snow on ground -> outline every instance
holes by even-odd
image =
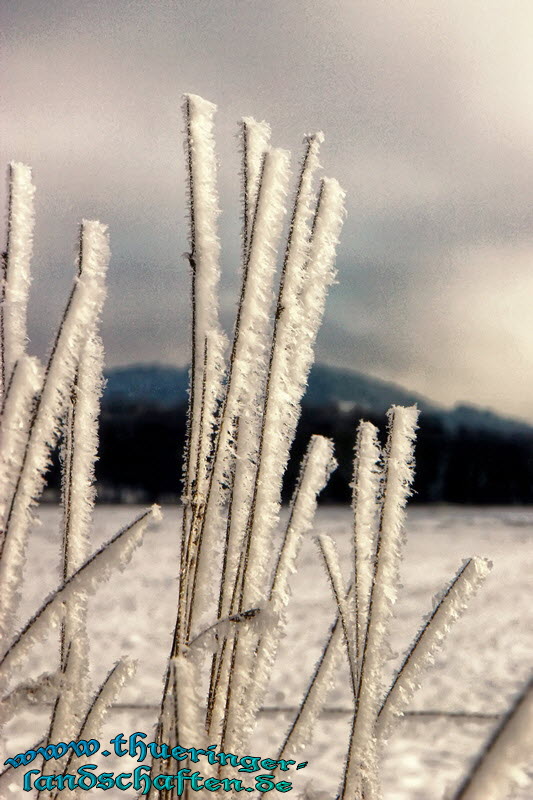
[[[385,800],[438,800],[459,778],[497,721],[489,716],[503,713],[529,674],[533,657],[532,593],[533,551],[533,509],[493,508],[414,507],[408,514],[406,551],[392,640],[391,672],[417,630],[422,616],[430,610],[433,596],[451,579],[466,556],[481,555],[495,562],[492,573],[462,619],[455,625],[436,664],[428,673],[410,708],[436,714],[432,716],[409,716],[401,721],[383,756]],[[139,706],[134,709],[117,708],[111,712],[103,739],[120,732],[146,731],[151,736],[173,624],[176,597],[179,517],[176,508],[166,507],[162,526],[148,534],[128,569],[99,590],[90,605],[91,658],[95,682],[102,678],[118,658],[124,653],[139,661],[134,682],[124,689],[119,702]],[[326,580],[311,536],[305,541],[294,582],[287,629],[266,706],[289,708],[297,704],[318,657],[334,612]],[[317,725],[314,741],[301,755],[310,765],[304,770],[293,773],[295,789],[307,786],[334,798],[347,742],[350,698],[347,673],[343,665],[328,701],[328,709]],[[28,554],[28,567],[24,590],[23,615],[35,610],[44,594],[56,585],[58,560],[58,508],[44,506],[39,513],[42,525],[34,529]],[[274,757],[292,712],[270,710],[263,713],[252,750],[257,755]],[[44,730],[46,710],[37,708],[20,715],[8,728],[8,750],[11,755],[33,744]],[[350,510],[327,507],[319,509],[315,531],[328,532],[336,539],[348,573],[350,553]],[[96,511],[94,541],[95,548],[138,513],[139,508],[99,506]],[[33,675],[53,667],[54,641],[34,648],[30,665]],[[130,769],[125,758],[116,763],[107,758],[101,769]],[[514,800],[531,799],[531,786],[514,791]],[[131,792],[106,792],[108,800],[130,798]],[[490,715],[486,717],[441,716],[442,712]],[[9,796],[20,797],[21,788]]]

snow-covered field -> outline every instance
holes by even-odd
[[[533,555],[533,509],[415,507],[408,514],[406,549],[392,642],[391,672],[432,604],[432,598],[454,574],[466,556],[483,555],[494,561],[494,570],[462,619],[456,624],[435,666],[429,671],[412,705],[412,710],[435,713],[406,717],[399,725],[383,756],[385,800],[437,800],[456,782],[497,721],[493,716],[503,713],[516,692],[528,677],[533,659],[532,589]],[[112,710],[103,739],[120,732],[146,731],[150,736],[160,694],[163,669],[170,643],[177,590],[178,510],[167,506],[161,526],[148,536],[126,571],[101,588],[90,605],[93,676],[100,680],[120,655],[126,654],[139,661],[136,676],[120,697],[121,704],[138,707]],[[316,548],[310,536],[303,548],[294,581],[287,633],[279,657],[275,677],[252,752],[263,757],[274,756],[292,712],[271,709],[292,708],[300,699],[335,613]],[[343,668],[316,730],[314,741],[301,756],[310,762],[305,770],[293,773],[295,790],[307,785],[333,799],[345,752],[350,701],[347,673]],[[32,534],[24,593],[24,614],[35,609],[44,595],[57,584],[58,546],[58,509],[44,506],[40,512],[41,524]],[[44,729],[45,710],[36,708],[21,715],[8,729],[8,748],[11,755],[33,744]],[[320,508],[315,532],[328,532],[336,538],[342,556],[349,559],[350,515],[348,508]],[[96,511],[94,547],[136,515],[138,508],[99,506]],[[34,674],[53,668],[53,642],[35,647],[31,664]],[[514,791],[515,800],[532,800],[532,785]],[[107,791],[106,798],[130,798],[132,792]],[[120,760],[120,771],[129,769],[126,758]],[[104,769],[117,768],[107,758]],[[19,787],[12,797],[23,796]]]

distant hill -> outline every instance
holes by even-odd
[[[322,407],[326,405],[335,405],[347,411],[358,409],[367,410],[376,413],[383,413],[392,405],[412,405],[416,403],[420,409],[432,409],[436,408],[428,400],[417,394],[406,390],[392,383],[370,377],[359,372],[341,369],[321,364],[315,364],[311,371],[308,388],[304,400],[306,406]]]
[[[332,405],[364,408],[382,412],[392,404],[410,405],[416,402],[422,408],[432,407],[428,401],[393,384],[371,378],[360,373],[318,364],[313,366],[304,402],[308,406],[322,407]],[[105,397],[105,403],[153,404],[167,408],[184,404],[187,400],[187,393],[189,376],[187,368],[183,368],[153,364],[140,364],[112,369],[106,374],[107,382]]]
[[[183,368],[153,364],[135,364],[130,366],[116,368],[106,372],[106,385],[103,400],[105,406],[118,404],[137,405],[153,405],[163,408],[169,408],[185,404],[187,400],[189,373],[188,368]]]
[[[322,502],[349,503],[355,429],[363,418],[378,426],[381,443],[385,438],[385,412],[392,405],[409,405],[416,403],[422,411],[416,445],[416,470],[412,501],[423,503],[452,503],[480,505],[533,504],[533,426],[472,406],[462,405],[450,410],[440,407],[422,396],[394,384],[353,371],[317,364],[312,369],[309,385],[283,483],[283,499],[289,501],[298,476],[301,461],[313,433],[329,437],[334,443],[338,466],[321,496]],[[108,371],[100,427],[99,457],[96,472],[100,502],[174,502],[180,494],[180,467],[186,435],[185,405],[187,401],[188,369],[152,364],[137,364]],[[57,457],[48,486],[58,494],[60,485],[59,464]]]
[[[449,410],[439,407],[422,396],[385,381],[370,377],[361,373],[316,363],[311,370],[308,388],[304,400],[304,406],[318,408],[334,406],[340,412],[358,411],[372,415],[381,415],[392,405],[411,405],[416,403],[423,412],[437,418],[451,431],[461,428],[506,434],[533,431],[532,427],[523,422],[501,416],[493,412],[473,406],[461,405]],[[106,372],[107,384],[103,398],[104,408],[120,406],[151,406],[167,409],[187,403],[188,369],[154,364],[139,364],[113,369]]]

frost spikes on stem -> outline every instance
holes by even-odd
[[[13,493],[24,455],[35,398],[42,386],[43,370],[37,359],[24,355],[16,362],[3,399],[0,420],[0,467],[3,477],[0,489],[0,518],[4,524],[7,511],[6,503]]]
[[[182,648],[181,654],[175,657],[171,656],[167,663],[167,671],[155,739],[160,744],[164,742],[169,743],[171,747],[180,746],[187,748],[193,745],[200,748],[205,747],[205,729],[199,694],[201,679],[198,663],[193,650],[188,648]],[[161,793],[152,785],[148,793],[148,799],[159,797]],[[156,768],[158,773],[162,762],[152,756],[152,769]],[[163,760],[163,771],[171,770],[170,760]],[[187,758],[182,765],[185,769],[192,765]],[[173,790],[168,796],[169,800],[176,798]]]
[[[344,194],[335,180],[323,183],[313,225],[306,279],[302,290],[300,320],[293,337],[293,349],[288,347],[288,338],[273,347],[274,357],[280,361],[271,364],[268,403],[272,403],[271,410],[266,409],[259,468],[254,487],[254,496],[247,529],[249,547],[244,572],[243,607],[256,605],[261,588],[265,583],[265,571],[268,560],[266,543],[278,520],[281,484],[300,411],[300,405],[313,359],[313,349],[317,331],[323,315],[327,290],[334,276],[335,250],[344,212]],[[284,409],[278,415],[274,411],[275,407]]]
[[[229,501],[218,604],[218,617],[228,613],[242,541],[242,533],[248,511],[250,490],[249,483],[256,466],[260,422],[259,409],[263,402],[265,377],[262,369],[256,369],[256,381],[248,382],[241,400],[242,413],[235,417],[234,437],[234,460],[228,472],[228,487]],[[270,128],[266,122],[257,123],[251,116],[241,119],[240,138],[242,161],[242,197],[243,209],[242,245],[243,291],[245,277],[248,271],[251,238],[255,223],[260,189],[264,182],[266,155],[269,150]],[[268,335],[269,325],[268,315],[264,313],[262,327],[263,339]],[[267,344],[264,340],[263,345],[266,353]]]
[[[23,659],[30,647],[56,625],[63,615],[65,604],[71,596],[83,596],[94,591],[99,584],[109,579],[112,570],[116,569],[123,570],[129,562],[134,551],[141,543],[148,525],[161,519],[160,507],[154,505],[121,530],[89,558],[66,582],[50,595],[41,607],[30,619],[7,648],[0,662],[0,682],[7,681],[18,663]]]
[[[95,497],[94,472],[98,443],[98,427],[99,405],[103,382],[103,347],[99,337],[93,332],[86,341],[75,376],[67,411],[62,449],[62,473],[63,535],[62,574],[65,582],[89,557],[89,536]],[[72,597],[67,601],[60,636],[60,658],[64,680],[63,690],[56,697],[48,741],[68,740],[74,737],[88,691],[88,660],[89,641],[86,629],[86,597]]]
[[[333,264],[340,227],[344,213],[343,206],[344,194],[336,182],[328,180],[321,192],[312,228],[313,234],[309,250],[306,254],[302,232],[305,228],[306,210],[312,174],[317,165],[316,157],[321,135],[311,138],[302,170],[299,189],[291,227],[292,243],[300,241],[302,247],[291,250],[290,244],[286,255],[286,266],[293,257],[291,273],[287,267],[285,275],[287,295],[281,290],[277,316],[281,325],[276,324],[266,396],[272,410],[265,409],[260,452],[259,467],[254,484],[254,493],[247,529],[242,582],[237,610],[250,605],[259,605],[266,586],[267,546],[269,535],[278,521],[281,481],[299,414],[301,399],[313,357],[313,345],[323,311],[327,289],[334,276]],[[239,638],[251,635],[246,631],[240,631],[235,645],[234,675],[247,672],[243,661],[248,661],[248,671],[253,667],[250,661],[251,651],[247,654],[239,644]],[[229,693],[234,698],[229,707],[228,730],[235,730],[238,701],[235,697],[237,679],[232,677]],[[302,283],[297,271],[306,265],[309,281],[314,280],[314,288],[302,304],[294,287],[299,285],[304,293],[309,282]],[[289,355],[289,342],[299,343]],[[284,315],[287,309],[291,310],[289,316]],[[302,251],[308,260],[303,262]]]
[[[260,385],[261,395],[257,399],[249,397],[246,404],[255,411],[257,420],[256,431],[260,437],[253,456],[243,452],[242,439],[249,444],[252,432],[241,429],[247,426],[246,418],[240,417],[238,427],[238,449],[234,487],[231,502],[227,543],[224,552],[223,574],[219,605],[219,616],[229,612],[230,599],[236,590],[235,583],[238,557],[242,554],[242,532],[246,527],[254,497],[263,455],[263,441],[270,436],[279,437],[281,443],[292,440],[290,432],[285,435],[283,421],[283,406],[298,402],[298,385],[294,396],[292,364],[287,361],[287,353],[298,326],[302,321],[298,296],[304,280],[304,268],[308,254],[310,229],[308,224],[313,199],[312,186],[313,175],[318,167],[318,147],[323,138],[321,133],[306,138],[306,151],[303,159],[295,195],[281,275],[273,330],[270,342],[265,345],[269,363],[265,365],[266,385]],[[246,554],[251,544],[246,541]]]
[[[228,453],[231,449],[231,435],[234,418],[241,412],[243,395],[261,379],[261,365],[265,357],[265,328],[268,324],[272,295],[271,288],[275,272],[276,252],[281,231],[289,173],[289,153],[275,149],[266,154],[248,260],[244,275],[230,364],[230,372],[214,448],[214,458],[207,495],[206,505],[196,547],[198,553],[191,556],[197,563],[193,575],[189,606],[189,632],[204,611],[207,601],[214,542],[220,531],[220,516]]]
[[[471,558],[465,562],[452,581],[440,595],[433,610],[422,627],[408,651],[381,706],[377,720],[376,731],[379,738],[385,737],[395,717],[401,715],[405,706],[419,686],[420,675],[426,667],[432,663],[451,626],[462,614],[471,598],[477,591],[491,570],[491,563],[481,558]]]
[[[88,338],[83,348],[73,384],[67,414],[62,456],[64,468],[63,483],[63,505],[64,509],[63,528],[63,578],[67,579],[81,565],[88,555],[89,535],[95,499],[94,472],[98,446],[98,422],[103,384],[103,346],[99,336],[94,332]]]
[[[293,497],[283,540],[271,580],[265,624],[260,625],[260,634],[255,650],[253,665],[253,679],[247,693],[243,716],[247,717],[243,725],[244,730],[251,729],[256,715],[266,692],[284,627],[284,611],[290,598],[289,580],[296,568],[296,562],[303,536],[311,530],[314,520],[319,495],[326,485],[331,474],[337,466],[333,453],[334,449],[332,441],[325,437],[316,435],[311,437],[301,468],[299,479]]]
[[[289,356],[292,343],[303,321],[299,297],[305,278],[305,268],[309,252],[310,220],[313,199],[312,184],[314,174],[318,166],[318,150],[323,137],[320,133],[307,138],[305,154],[302,163],[293,206],[281,275],[264,394],[259,449],[260,456],[255,472],[252,505],[253,509],[265,459],[271,441],[275,441],[280,449],[279,469],[283,472],[286,466],[285,449],[287,454],[293,439],[295,427],[299,416],[299,405],[303,391],[299,377]],[[248,554],[252,543],[247,542]],[[248,529],[251,523],[249,518]]]
[[[263,375],[258,371],[258,380],[248,384],[246,396],[242,398],[243,414],[235,417],[234,432],[234,459],[227,469],[229,502],[218,603],[218,618],[229,612],[229,604],[242,538],[241,530],[245,521],[249,490],[248,485],[257,455],[257,413],[264,387]],[[248,116],[241,120],[239,137],[242,163],[241,175],[242,215],[242,262],[243,276],[247,274],[251,237],[255,221],[260,187],[263,183],[265,159],[269,150],[270,126],[265,122],[260,123]],[[265,314],[263,322],[268,323],[268,318]]]
[[[102,727],[108,710],[115,702],[121,690],[127,681],[132,679],[137,664],[126,659],[121,659],[110,671],[95,695],[85,713],[84,719],[74,735],[74,741],[97,739],[101,738]],[[61,766],[60,773],[65,774],[69,772],[75,772],[86,760],[86,756],[76,757],[72,749]],[[63,797],[69,800],[76,800],[79,796],[78,791],[65,789],[51,794],[52,800],[58,800]]]
[[[319,197],[313,221],[309,256],[306,271],[306,278],[301,297],[308,325],[302,328],[303,339],[308,345],[313,343],[323,315],[327,292],[336,277],[335,261],[336,249],[345,216],[345,193],[336,179],[323,178],[319,190]],[[294,342],[295,351],[303,342]],[[309,350],[306,355],[309,359]]]
[[[103,347],[100,337],[93,332],[88,338],[83,349],[72,387],[70,401],[68,405],[62,451],[63,479],[62,493],[63,511],[63,580],[67,580],[83,563],[89,555],[89,536],[95,499],[94,472],[98,446],[98,421],[103,383]],[[68,616],[67,612],[67,628],[64,633],[67,646],[72,634],[68,629]],[[76,609],[72,608],[73,616],[77,617]]]
[[[278,518],[281,481],[300,411],[300,405],[313,349],[306,351],[307,360],[302,360],[298,349],[291,358],[293,340],[300,338],[300,328],[309,325],[299,298],[304,284],[310,249],[309,239],[311,232],[309,221],[312,214],[313,197],[312,182],[318,165],[318,150],[324,136],[320,133],[306,138],[306,149],[301,168],[292,211],[280,282],[264,395],[260,440],[252,492],[247,502],[249,509],[244,550],[241,554],[240,582],[244,584],[241,589],[233,582],[231,589],[226,580],[225,599],[235,594],[239,599],[234,611],[247,607],[245,598],[249,574],[253,574],[257,605],[267,589],[265,543]],[[244,504],[238,503],[238,513],[232,512],[235,528],[242,531],[246,514]],[[262,484],[266,483],[271,488],[269,493],[270,507],[260,495]],[[318,317],[312,321],[309,341],[313,342],[319,322]],[[264,524],[257,530],[256,521],[259,514]],[[319,202],[315,220],[321,212]],[[316,276],[319,284],[322,276]],[[320,233],[323,240],[324,227]]]
[[[196,747],[204,747],[204,727],[198,693],[198,689],[200,682],[197,666],[193,658],[182,655],[173,658],[170,663],[173,674],[174,699],[177,705],[176,723],[176,743],[188,748],[190,742],[194,742]]]
[[[30,264],[33,246],[34,220],[34,198],[35,192],[30,167],[18,162],[11,162],[9,168],[9,196],[5,280],[3,291],[2,324],[2,388],[6,384],[17,360],[25,353],[27,336],[27,307],[30,283]]]
[[[271,133],[271,127],[264,121],[258,122],[251,117],[244,117],[241,121],[241,129],[240,134],[242,165],[242,204],[243,225],[242,230],[243,266],[247,259],[260,182],[261,168],[264,156],[268,149]]]
[[[195,95],[185,95],[184,108],[186,131],[186,149],[190,222],[190,252],[188,256],[193,275],[193,316],[189,436],[186,455],[184,501],[193,502],[195,493],[201,492],[206,476],[206,466],[198,454],[207,452],[214,425],[216,409],[222,392],[224,338],[218,320],[218,297],[220,245],[217,230],[217,219],[219,214],[216,169],[216,157],[213,131],[216,106]]]
[[[289,154],[277,149],[268,152],[265,157],[261,178],[248,258],[243,277],[240,303],[237,316],[227,392],[221,415],[220,428],[215,447],[215,458],[204,522],[198,563],[199,567],[195,580],[194,588],[209,584],[205,577],[200,581],[202,552],[206,558],[212,548],[208,543],[220,527],[217,517],[220,513],[221,489],[225,479],[225,460],[231,447],[230,435],[232,420],[239,418],[239,434],[237,453],[242,463],[237,465],[224,559],[224,571],[222,590],[231,591],[236,600],[231,606],[230,613],[237,613],[243,610],[236,588],[239,574],[235,572],[250,499],[254,470],[245,469],[244,457],[252,464],[260,456],[257,450],[261,427],[262,394],[265,390],[265,382],[270,351],[270,311],[277,250],[282,227],[289,173]],[[245,436],[241,436],[240,427],[245,427]],[[226,610],[222,600],[222,614]],[[241,669],[237,664],[235,674]],[[203,606],[207,599],[204,592]],[[228,698],[232,692],[228,686]]]
[[[31,509],[42,489],[51,450],[56,441],[61,417],[68,399],[81,348],[100,315],[105,295],[104,281],[109,255],[106,227],[97,222],[84,221],[81,228],[79,273],[67,304],[46,368],[42,391],[36,399],[22,456],[13,491],[7,501],[7,508],[0,547],[0,584],[3,600],[0,616],[0,631],[5,636],[11,627],[18,597],[19,576],[23,566],[28,533],[31,522]]]
[[[289,598],[289,579],[296,569],[295,563],[298,555],[302,538],[312,528],[319,495],[326,486],[330,476],[338,465],[334,457],[334,447],[332,439],[314,434],[310,440],[305,458],[302,464],[300,475],[291,505],[290,513],[282,545],[272,579],[269,598],[273,611],[278,612],[287,605]]]
[[[356,629],[355,620],[355,610],[351,598],[345,590],[339,558],[335,543],[331,537],[321,534],[316,540],[325,565],[327,574],[341,622],[344,637],[351,680],[354,702],[357,697],[357,677],[356,644],[355,633]]]
[[[369,606],[368,621],[364,642],[355,712],[342,791],[343,800],[353,800],[361,794],[361,778],[366,777],[375,792],[380,791],[377,787],[375,726],[382,693],[382,664],[387,655],[386,646],[389,623],[397,590],[406,501],[410,493],[413,476],[413,453],[418,414],[416,407],[403,408],[394,405],[389,412],[389,432],[385,462],[385,481],[377,543],[374,572]]]
[[[354,517],[354,582],[356,594],[355,601],[356,621],[355,625],[358,659],[360,663],[364,645],[364,638],[368,621],[368,611],[374,567],[374,557],[376,540],[382,473],[380,466],[381,453],[379,445],[377,428],[369,422],[362,421],[358,427],[355,448],[352,505]]]
[[[213,125],[216,106],[195,95],[185,95],[184,100],[184,112],[186,129],[186,151],[190,228],[188,257],[191,269],[192,289],[192,345],[186,444],[184,453],[182,538],[180,562],[180,592],[178,605],[179,627],[181,639],[186,613],[187,561],[195,526],[203,513],[204,499],[216,415],[222,392],[225,340],[218,321],[218,296],[220,247],[217,230],[217,219],[219,214],[216,178],[216,158]]]

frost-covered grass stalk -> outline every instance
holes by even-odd
[[[105,295],[105,278],[109,256],[107,228],[99,222],[83,220],[80,229],[77,272],[45,366],[26,354],[26,324],[34,218],[34,190],[30,168],[14,162],[10,167],[7,247],[3,263],[0,320],[0,469],[0,728],[37,696],[50,703],[52,709],[47,731],[42,731],[42,743],[96,736],[106,711],[133,670],[125,661],[117,664],[91,700],[90,666],[86,619],[86,598],[115,568],[124,569],[150,522],[160,516],[157,507],[148,510],[91,555],[90,537],[94,502],[94,465],[97,455],[99,402],[102,385],[103,350],[97,329]],[[62,503],[63,509],[60,583],[31,618],[22,624],[17,618],[18,601],[23,584],[26,549],[53,448],[60,443],[63,476]],[[59,646],[50,658],[52,670],[32,680],[25,673],[31,650],[59,626]],[[19,790],[19,779],[8,768],[0,776],[0,792],[3,797],[11,782]],[[68,767],[64,759],[56,762],[53,768],[59,773]],[[42,791],[38,795],[54,796]]]
[[[30,263],[33,245],[34,215],[34,200],[35,188],[32,182],[31,170],[28,166],[18,162],[12,162],[9,167],[9,199],[7,241],[5,256],[3,284],[1,293],[2,303],[0,314],[0,381],[2,389],[9,380],[15,364],[25,352],[27,335],[26,330],[27,306],[30,283]]]

